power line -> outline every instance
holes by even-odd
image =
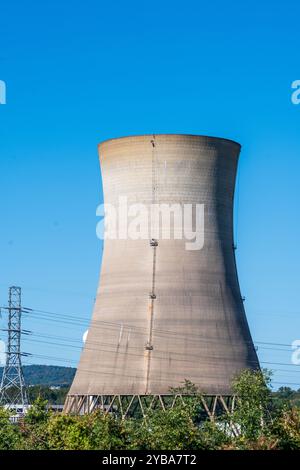
[[[61,324],[73,325],[80,327],[86,326],[90,323],[89,319],[75,315],[62,314],[55,312],[51,312],[43,310],[33,309],[28,312],[28,308],[25,315],[29,317],[32,316],[35,320],[50,321]],[[141,336],[145,335],[145,328],[131,325],[113,322],[106,322],[98,319],[91,321],[93,328],[103,328],[117,332],[121,326],[129,331],[133,331],[133,334],[137,334]],[[262,341],[255,341],[255,344],[260,345],[259,349],[290,352],[289,350],[265,347],[264,345],[286,347],[291,348],[291,344]],[[178,340],[187,338],[186,336],[176,332],[160,329],[153,329],[154,333],[161,336],[172,338]],[[208,338],[194,334],[190,335],[188,340],[206,343],[209,342],[215,342],[226,341],[221,338]],[[63,337],[39,334],[33,334],[33,336],[39,337],[52,338],[67,342],[82,342],[78,339],[63,338]],[[276,363],[269,361],[259,361],[263,364],[272,364],[290,366],[297,366],[297,364],[290,364],[278,362]],[[50,344],[62,347],[69,348],[68,344],[51,343],[49,342],[45,344]],[[116,352],[96,348],[92,351],[103,352]],[[102,343],[102,345],[115,348],[116,344]],[[72,345],[74,346],[71,347],[82,350],[82,347]],[[140,349],[138,348],[130,345],[130,349]],[[66,361],[66,358],[60,358],[59,361]],[[300,371],[289,370],[296,373]],[[93,342],[93,344],[99,344],[99,342]],[[92,344],[91,339],[88,344]],[[165,353],[165,351],[157,351],[160,352]],[[78,361],[71,361],[75,363]]]
[[[139,357],[142,357],[142,353],[138,354],[126,351],[116,350],[116,345],[114,344],[106,343],[102,345],[109,347],[113,349],[93,348],[85,347],[85,350],[100,353],[102,352],[107,353],[115,353],[127,356],[127,355]],[[68,349],[71,347],[77,349],[82,350],[82,348],[78,346],[65,344],[54,342],[41,341],[37,340],[33,340],[27,337],[25,340],[37,343],[53,345],[54,346],[61,346]],[[300,367],[300,365],[294,364],[273,362],[269,361],[259,361],[263,364],[296,367]],[[234,357],[229,357],[227,358],[223,356],[219,357],[211,356],[210,357],[206,356],[208,360],[215,361],[219,359],[227,361],[234,361]],[[164,352],[170,356],[168,357],[155,356],[157,359],[164,360],[170,360],[171,353],[164,351],[159,350],[158,352]],[[177,359],[173,357],[172,361],[186,362],[193,363],[196,361],[189,359]],[[186,356],[198,358],[198,355],[192,355],[184,354]],[[183,353],[177,353],[182,355]]]
[[[77,362],[75,361],[66,359],[61,357],[44,355],[33,354],[32,356],[39,358],[51,360],[62,361],[72,363]],[[81,372],[87,373],[91,373],[101,375],[115,375],[115,372],[107,372],[90,369],[80,368],[76,369]],[[138,379],[144,379],[144,376],[135,375],[131,375],[122,373],[118,373],[119,376],[123,376],[127,378]],[[297,386],[298,384],[300,387],[300,383],[290,382],[284,382],[274,381],[271,383],[276,384],[282,384],[293,385]],[[169,381],[170,380],[160,379],[162,378],[155,380],[158,382],[162,381],[168,383]],[[170,373],[171,378],[174,374]]]
[[[73,342],[79,342],[82,344],[79,339],[71,339],[67,337],[63,337],[54,335],[44,334],[40,334],[34,333],[32,336],[40,338],[52,339],[62,341],[69,343]],[[93,345],[108,346],[114,348],[121,345],[118,343],[109,343],[89,340],[89,345]],[[130,346],[126,342],[126,352],[128,349],[140,351],[140,347],[134,346]],[[193,354],[187,353],[184,354],[179,352],[174,351],[172,354],[177,355],[185,355],[183,356],[189,355],[197,358],[198,356]],[[205,343],[210,341],[206,339],[197,340],[200,345],[201,341]],[[167,353],[169,351],[166,351],[159,349],[157,352]],[[279,349],[273,348],[264,348],[270,350],[277,350]],[[289,352],[291,351],[280,349],[282,351]],[[86,346],[84,347],[87,349],[91,349]],[[58,344],[57,342],[51,344]],[[98,348],[93,349],[96,351]],[[81,349],[81,347],[78,348]]]
[[[79,326],[88,326],[89,322],[94,328],[117,328],[119,331],[121,324],[123,329],[128,329],[132,331],[146,331],[146,328],[136,326],[120,322],[118,323],[92,319],[90,323],[88,319],[81,320],[82,317],[80,317],[52,312],[33,309],[32,312],[28,313],[30,315],[37,315],[44,314],[42,318],[46,320],[69,324],[73,324]],[[185,339],[187,335],[183,335],[177,332],[166,330],[154,328],[153,331],[156,335],[169,336],[173,336],[179,339],[180,338]],[[221,342],[222,341],[226,342],[228,339],[216,338],[208,338],[193,334],[188,334],[189,341],[202,339],[201,340]],[[291,348],[291,344],[271,342],[261,341],[254,341],[255,344],[268,345],[287,347]],[[249,340],[248,343],[252,343]]]

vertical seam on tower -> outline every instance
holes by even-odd
[[[146,345],[147,355],[147,366],[146,385],[146,389],[145,393],[148,394],[151,359],[151,352],[153,349],[153,343],[152,345],[153,337],[153,332],[154,310],[154,302],[156,298],[155,289],[156,258],[157,241],[152,237],[154,233],[151,233],[150,246],[153,250],[152,275],[152,282],[150,296],[150,307],[149,305],[150,313],[150,320],[148,340]],[[157,182],[156,181],[156,165],[155,142],[155,135],[153,135],[153,139],[151,140],[152,150],[152,206],[156,203]],[[153,222],[151,220],[151,225]],[[152,228],[153,230],[153,224]]]

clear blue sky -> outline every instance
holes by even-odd
[[[37,309],[89,319],[96,290],[102,246],[95,234],[97,204],[102,200],[96,143],[106,138],[141,133],[185,133],[206,134],[235,139],[243,145],[240,163],[235,227],[238,245],[237,256],[240,281],[252,334],[255,341],[289,344],[300,337],[300,256],[299,252],[300,228],[299,216],[300,196],[300,106],[291,104],[291,83],[300,78],[299,56],[300,32],[300,2],[248,1],[243,2],[161,1],[60,1],[42,2],[34,1],[2,1],[0,25],[0,79],[7,83],[7,105],[0,105],[0,304],[6,304],[8,286],[14,284],[22,286],[24,305]],[[75,348],[38,343],[44,338],[33,336],[23,342],[23,350],[35,354],[25,362],[75,365],[79,355],[80,342],[74,342]],[[80,340],[85,326],[50,322],[40,315],[24,320],[24,327],[38,333],[65,337],[69,340]],[[264,362],[290,363],[291,350],[278,346],[264,350],[260,344],[259,357]],[[300,367],[269,365],[282,370],[276,372],[274,382],[300,384]],[[47,359],[38,355],[56,357],[62,360]]]

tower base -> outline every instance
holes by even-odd
[[[160,410],[165,411],[173,408],[180,403],[184,404],[187,399],[196,398],[192,395],[184,395],[179,394],[175,395],[68,395],[65,402],[64,409],[64,414],[74,414],[79,415],[88,414],[100,409],[107,413],[113,413],[120,416],[123,420],[127,417],[145,417],[148,411],[153,410]],[[235,407],[235,395],[199,395],[200,413],[204,420],[208,418],[212,421],[218,416],[225,413],[231,414]]]

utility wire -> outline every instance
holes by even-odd
[[[34,310],[26,315],[37,315],[40,319],[58,322],[63,323],[72,324],[80,326],[88,326],[89,320],[82,321],[79,317],[69,315],[43,311]],[[137,327],[136,325],[132,325],[120,322],[118,323],[114,322],[110,322],[99,320],[92,320],[90,324],[94,328],[111,328],[109,329],[115,328],[119,330],[122,324],[122,328],[127,329],[131,331],[147,331],[147,329],[143,327]],[[173,336],[179,338],[186,339],[186,336],[174,331],[159,329],[153,329],[153,332],[158,336]],[[291,348],[291,344],[271,342],[261,341],[254,341],[255,344],[268,345],[287,347]],[[189,341],[192,340],[208,340],[208,338],[193,334],[188,334]],[[219,342],[223,341],[227,343],[227,339],[217,338],[210,338],[209,340]],[[38,312],[44,314],[41,318]],[[249,345],[253,342],[248,341]]]

